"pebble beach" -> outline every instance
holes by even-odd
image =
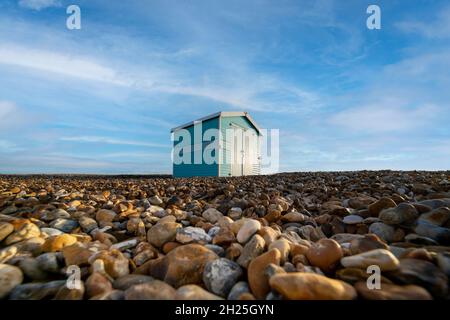
[[[23,300],[222,300],[410,300],[448,299],[450,270],[450,171],[359,171],[355,172],[312,172],[226,178],[200,178],[85,176],[0,176],[0,299]],[[379,287],[371,287],[374,271],[378,276]]]

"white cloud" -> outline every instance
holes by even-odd
[[[385,74],[386,80],[398,79],[406,83],[414,81],[419,82],[431,81],[436,84],[442,84],[450,82],[450,73],[441,71],[450,69],[450,48],[445,49],[436,49],[431,53],[420,54],[407,58],[406,58],[399,62],[385,67]]]
[[[378,72],[374,72],[372,80],[368,82],[366,90],[360,90],[341,98],[338,104],[348,107],[328,117],[325,123],[346,129],[350,135],[355,132],[373,134],[400,132],[408,132],[419,136],[421,132],[415,129],[424,129],[428,132],[438,129],[440,125],[444,125],[446,117],[448,119],[448,104],[449,92],[447,88],[450,83],[450,78],[448,72],[442,72],[450,68],[450,51],[446,49],[436,49],[432,53],[423,52],[412,54],[395,63],[387,65]]]
[[[73,55],[55,51],[43,50],[11,44],[5,44],[0,49],[0,63],[32,69],[45,72],[47,77],[49,73],[78,78],[82,80],[95,81],[148,92],[152,91],[162,93],[194,96],[208,99],[253,111],[285,113],[300,112],[309,112],[320,106],[320,96],[313,92],[277,79],[269,75],[262,75],[244,69],[240,77],[225,70],[221,76],[207,81],[191,79],[191,76],[184,76],[185,70],[176,66],[168,67],[160,65],[155,61],[152,67],[153,73],[141,73],[123,72],[120,68],[124,70],[129,68],[123,64],[119,69],[110,67],[111,63],[88,57]]]
[[[17,151],[22,149],[20,148],[18,148],[16,144],[6,140],[1,140],[0,138],[0,153],[7,153]]]
[[[169,150],[168,152],[164,153],[150,152],[121,152],[107,153],[103,153],[97,156],[97,158],[111,159],[131,159],[135,161],[137,160],[144,161],[148,161],[150,158],[153,161],[157,160],[162,161],[170,161],[171,157],[171,154]]]
[[[0,120],[5,119],[6,119],[6,117],[12,114],[16,111],[17,108],[15,104],[11,102],[7,101],[0,101]]]
[[[14,103],[10,101],[0,101],[0,132],[13,133],[9,130],[29,122],[30,118],[30,113],[23,113],[21,109]]]
[[[60,0],[19,0],[19,6],[30,9],[37,10],[37,11],[48,8],[53,7],[57,7],[61,6],[61,4]]]
[[[18,107],[13,103],[9,101],[0,101],[0,153],[8,153],[17,151],[22,150],[12,140],[11,142],[11,137],[14,137],[15,132],[11,129],[23,123],[25,119],[20,114]]]
[[[105,173],[109,174],[113,173],[120,174],[148,174],[157,173],[161,174],[170,172],[170,168],[169,161],[161,163],[158,157],[155,162],[153,157],[149,157],[146,161],[132,161],[121,159],[114,159],[117,161],[110,161],[113,159],[102,159],[91,157],[77,156],[53,153],[45,153],[36,155],[36,152],[30,154],[31,153],[20,153],[15,157],[0,157],[0,173],[30,173],[34,174],[39,173],[89,173],[98,174]]]
[[[402,31],[408,33],[412,33],[419,34],[427,38],[436,39],[442,39],[450,37],[450,5],[447,8],[441,9],[434,19],[431,21],[424,22],[416,20],[408,20],[397,23],[396,26]]]
[[[0,19],[0,36],[5,39],[0,48],[0,63],[30,69],[35,73],[40,72],[47,80],[55,77],[58,82],[62,76],[74,77],[80,80],[97,81],[107,85],[118,85],[131,90],[137,90],[147,93],[174,95],[183,95],[211,100],[250,111],[285,113],[308,113],[320,106],[321,94],[296,83],[281,78],[278,74],[255,70],[254,58],[267,51],[259,48],[249,48],[242,55],[239,36],[231,45],[223,46],[220,35],[229,36],[237,32],[212,17],[206,17],[206,21],[195,21],[190,17],[185,16],[185,11],[194,9],[190,6],[182,5],[168,8],[170,12],[180,13],[182,17],[177,17],[177,24],[182,25],[183,43],[176,43],[166,47],[164,42],[149,43],[130,35],[119,28],[102,34],[96,38],[84,37],[75,42],[66,32],[40,24],[18,21],[7,17]],[[296,14],[306,15],[308,19],[316,19],[323,7],[328,8],[327,1],[320,1],[315,5],[305,7],[294,6]],[[265,6],[288,13],[292,8],[264,3]],[[94,22],[91,26],[92,30],[103,30],[104,26]],[[262,18],[268,15],[268,11],[258,8]],[[257,28],[265,28],[266,22],[263,18]],[[1,30],[14,29],[14,36]],[[87,86],[73,83],[74,87],[85,89]],[[170,24],[172,15],[168,14],[166,23]],[[146,10],[147,6],[139,6],[140,10]],[[214,27],[204,28],[205,23]],[[108,50],[98,50],[104,46]],[[46,41],[41,41],[44,34]]]
[[[47,72],[51,72],[83,79],[99,81],[122,85],[125,84],[120,78],[116,71],[108,67],[102,65],[90,59],[60,53],[34,49],[27,47],[5,44],[0,49],[0,63],[17,66],[36,69]]]
[[[105,137],[97,136],[76,136],[72,137],[61,137],[60,140],[63,141],[81,142],[88,143],[100,143],[118,145],[129,145],[133,146],[154,147],[170,147],[170,144],[166,144],[150,143],[138,141],[131,140],[117,139]]]
[[[376,104],[353,108],[342,111],[330,117],[329,123],[349,130],[373,133],[408,131],[430,123],[431,120],[437,116],[438,107],[433,105],[424,105],[416,108],[408,107],[400,107],[394,104],[381,104]]]

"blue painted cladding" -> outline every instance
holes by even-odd
[[[194,164],[194,145],[195,141],[194,134],[194,125],[189,127],[185,128],[190,133],[191,139],[191,143],[190,164],[173,164],[173,173],[174,177],[184,177],[207,176],[218,176],[219,168],[218,163],[210,164],[205,163],[203,159],[201,164]],[[202,137],[199,138],[202,139],[204,132],[209,129],[219,129],[219,116],[202,122]],[[202,154],[206,144],[202,144],[201,149]],[[174,146],[179,142],[174,141]]]

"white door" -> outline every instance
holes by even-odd
[[[242,128],[236,128],[235,127],[233,136],[232,145],[231,172],[232,176],[242,176],[243,174],[243,163],[244,151],[242,147],[242,144],[243,132]]]
[[[250,175],[254,174],[253,170],[258,160],[257,157],[257,136],[254,130],[249,129],[246,132],[243,142],[244,147],[243,172],[244,175]]]
[[[232,152],[231,161],[231,175],[236,176],[249,175],[254,174],[254,167],[258,160],[257,149],[257,135],[254,130],[248,129],[235,125],[233,125],[234,132],[233,137],[231,143]]]

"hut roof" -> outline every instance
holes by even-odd
[[[249,122],[253,125],[258,132],[260,134],[261,134],[261,130],[260,128],[247,112],[231,112],[227,111],[227,112],[220,111],[193,121],[189,122],[185,124],[171,129],[171,132],[175,132],[175,131],[189,127],[193,125],[197,122],[201,122],[204,121],[218,117],[233,117],[242,116],[247,118]]]

